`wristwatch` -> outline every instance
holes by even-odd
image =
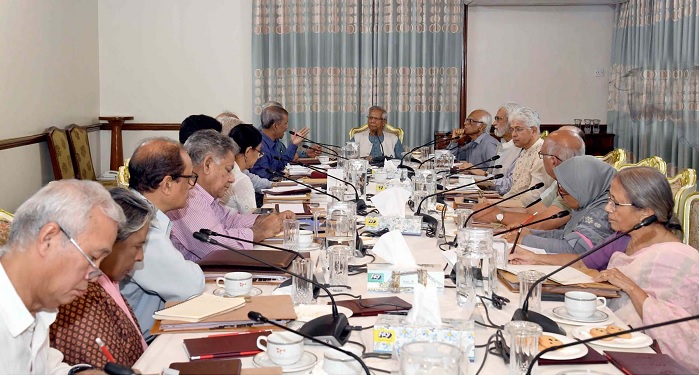
[[[497,223],[503,224],[502,223],[503,218],[504,220],[504,214],[505,213],[501,212],[495,215],[497,216],[495,216]]]

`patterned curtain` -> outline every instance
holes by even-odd
[[[331,144],[345,144],[350,129],[366,123],[367,108],[375,104],[388,110],[388,124],[405,129],[405,144],[414,145],[428,141],[435,129],[451,129],[458,123],[463,37],[463,2],[459,0],[379,0],[255,0],[253,6],[253,105],[257,114],[261,113],[261,105],[270,100],[281,102],[290,113],[290,128],[312,127],[312,139]]]
[[[656,155],[678,168],[699,168],[699,123],[697,119],[699,107],[699,7],[696,0],[631,0],[626,3],[617,6],[613,41],[612,66],[608,106],[608,121],[611,131],[615,133],[617,146],[632,152],[636,160]]]

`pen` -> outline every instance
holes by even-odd
[[[255,350],[253,351],[236,352],[230,353],[223,353],[206,355],[198,356],[194,356],[190,357],[190,360],[215,359],[213,358],[226,358],[235,357],[248,356],[257,354],[261,352],[260,350]]]
[[[522,228],[518,228],[520,229],[517,232],[517,234],[513,243],[512,250],[511,248],[510,254],[513,254],[516,246],[521,234],[522,230]],[[524,225],[530,222],[538,213],[539,212],[535,212],[525,220],[521,225]]]
[[[100,351],[107,357],[108,362],[116,363],[116,361],[108,349],[105,343],[104,343],[99,337],[95,340],[99,346]]]
[[[224,333],[220,334],[208,335],[207,337],[211,338],[212,337],[235,336],[261,332],[272,332],[272,330],[252,330],[250,331],[244,331],[236,332]]]

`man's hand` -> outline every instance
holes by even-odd
[[[499,208],[495,206],[489,208],[474,215],[473,219],[483,222],[491,222],[489,223],[496,222],[495,215],[500,212]],[[493,203],[488,200],[489,199],[484,199],[478,203],[472,208],[474,212],[480,209],[482,209]]]
[[[515,246],[515,251],[508,256],[509,262],[512,264],[541,264],[537,259],[538,254],[532,252],[524,249],[518,246]]]
[[[281,220],[292,219],[296,219],[296,217],[295,213],[289,210],[287,210],[278,214],[281,218]]]
[[[296,129],[291,130],[295,133],[291,138],[291,142],[295,145],[299,146],[298,145],[304,141],[303,137],[307,138],[307,137],[310,133],[310,129],[306,127],[297,132],[296,133]]]
[[[306,154],[307,152],[308,157],[313,158],[317,158],[321,153],[321,146],[316,144],[317,145],[314,145],[310,148],[306,149]]]
[[[455,137],[460,137],[464,135],[465,129],[461,128],[457,128],[452,131],[452,136]]]

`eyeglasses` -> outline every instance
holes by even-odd
[[[557,156],[556,155],[543,153],[539,151],[538,154],[540,159],[543,159],[543,156],[547,156],[556,158],[557,159],[561,162],[563,162],[563,160],[562,160]]]
[[[558,193],[561,198],[564,198],[562,197],[570,195],[569,193],[562,189],[560,185],[558,185]]]
[[[195,186],[198,179],[198,175],[194,172],[193,171],[191,175],[179,175],[173,176],[173,179],[184,178],[188,179],[188,184],[193,187],[194,186]]]
[[[264,155],[264,153],[259,150],[255,148],[252,149],[258,153],[258,159],[263,157]]]
[[[608,198],[607,205],[611,204],[611,211],[614,212],[616,211],[617,206],[636,206],[635,204],[631,203],[620,203],[616,202],[611,196]]]
[[[372,120],[376,121],[380,121],[384,120],[384,119],[380,117],[368,116],[367,119],[371,121]]]
[[[464,123],[469,125],[476,124],[485,124],[485,122],[479,121],[473,119],[467,118]]]
[[[59,225],[59,228],[62,232],[69,240],[75,247],[85,258],[93,269],[93,270],[89,272],[88,277],[89,280],[93,280],[103,275],[103,273],[97,266],[70,235]]]
[[[511,129],[512,133],[520,133],[526,131],[524,130],[528,130],[528,128],[522,127],[514,127],[512,128]]]

